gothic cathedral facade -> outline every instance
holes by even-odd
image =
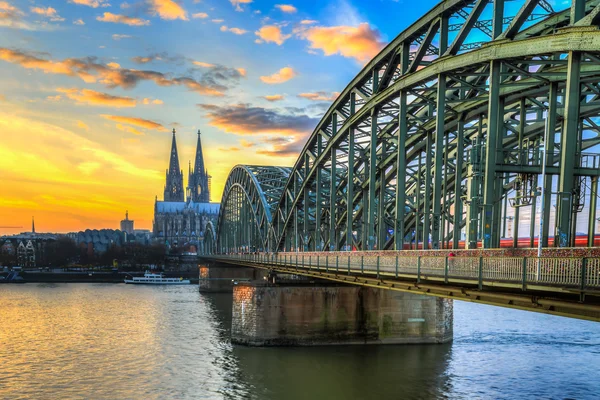
[[[190,162],[189,168],[187,189],[184,193],[183,172],[180,168],[175,130],[173,130],[169,167],[166,172],[166,180],[163,201],[155,199],[153,233],[155,240],[163,243],[170,249],[178,248],[186,252],[205,254],[211,251],[214,245],[214,235],[220,204],[210,202],[210,177],[204,163],[200,130],[198,134],[195,161],[193,170]]]

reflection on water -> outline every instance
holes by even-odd
[[[596,369],[600,364],[600,324],[461,302],[455,304],[455,339],[452,344],[425,346],[346,346],[299,348],[252,348],[230,345],[231,294],[198,294],[196,286],[144,287],[104,284],[28,284],[0,288],[0,398],[81,398],[182,399],[186,398],[313,399],[352,399],[509,398],[594,398],[600,390]]]

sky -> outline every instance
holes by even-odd
[[[172,132],[176,128],[180,161],[187,182],[188,161],[194,159],[197,129],[201,129],[205,163],[212,177],[212,201],[219,202],[228,172],[237,164],[292,166],[305,141],[333,100],[372,57],[402,31],[437,3],[430,0],[407,4],[406,0],[334,1],[183,0],[0,0],[0,235],[28,231],[34,215],[38,231],[61,232],[118,227],[127,209],[137,229],[151,229],[155,196],[162,200]]]

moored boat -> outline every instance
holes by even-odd
[[[170,278],[164,277],[162,273],[153,273],[150,271],[146,271],[143,277],[133,277],[130,279],[126,279],[123,281],[127,284],[137,284],[160,285],[185,285],[190,284],[190,280],[181,278]]]

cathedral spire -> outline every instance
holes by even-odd
[[[164,201],[180,202],[184,201],[183,176],[180,166],[178,156],[176,139],[175,135],[176,131],[173,129],[172,143],[169,166],[166,177],[166,183],[164,193]]]
[[[188,186],[191,199],[195,202],[206,203],[210,202],[210,195],[209,176],[204,163],[201,139],[201,133],[198,129],[197,136],[198,134],[195,162],[193,171],[190,171],[188,182]]]
[[[35,225],[34,218],[32,215],[32,233],[35,233]]]
[[[201,141],[201,134],[200,130],[198,130],[197,135],[198,135],[197,144],[196,155],[194,169],[196,171],[205,171],[203,156]]]
[[[179,172],[180,170],[179,162],[178,157],[177,146],[175,134],[177,132],[173,128],[172,144],[170,160],[169,169],[169,174]]]

